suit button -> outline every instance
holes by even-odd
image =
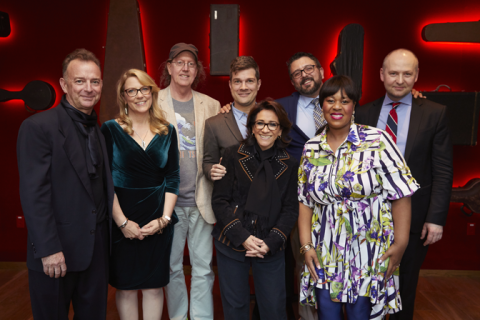
[[[96,210],[94,208],[92,211],[92,214],[96,214]]]
[[[95,233],[95,229],[91,229],[93,230],[90,230],[90,234],[94,234]]]

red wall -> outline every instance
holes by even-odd
[[[365,28],[363,104],[384,95],[384,88],[379,79],[379,69],[384,56],[393,49],[404,47],[415,51],[420,61],[420,75],[416,87],[420,90],[433,90],[440,84],[448,84],[455,91],[480,91],[479,64],[480,44],[443,44],[425,43],[421,38],[421,29],[425,24],[437,22],[470,21],[480,20],[480,3],[476,0],[459,0],[454,2],[442,0],[424,2],[407,0],[395,5],[385,5],[384,1],[361,2],[357,1],[344,1],[340,7],[336,1],[292,1],[290,5],[273,0],[253,1],[238,0],[222,2],[240,4],[240,54],[253,56],[260,65],[262,83],[259,98],[271,97],[278,98],[291,94],[294,90],[289,81],[285,63],[292,54],[298,51],[313,52],[325,67],[327,79],[332,75],[328,67],[336,54],[337,38],[340,31],[347,23],[359,23]],[[38,79],[51,83],[57,91],[57,101],[62,93],[57,80],[61,77],[61,62],[68,53],[79,47],[84,47],[92,51],[103,61],[109,2],[105,0],[86,0],[79,2],[52,0],[47,4],[32,0],[27,3],[20,1],[0,4],[0,10],[9,13],[12,23],[12,34],[7,38],[0,38],[0,88],[20,91],[27,82]],[[147,70],[158,82],[160,75],[159,65],[167,58],[170,47],[177,42],[195,43],[199,50],[199,56],[207,68],[209,63],[208,39],[209,29],[209,1],[176,2],[139,0],[142,20]],[[0,188],[0,261],[24,261],[26,249],[26,229],[16,228],[16,217],[22,214],[18,193],[18,177],[15,153],[17,131],[22,121],[30,115],[23,107],[23,101],[0,103],[4,132],[0,162],[3,173]],[[452,204],[442,242],[431,246],[424,268],[441,269],[480,269],[480,229],[475,236],[466,236],[467,223],[474,223],[480,228],[480,214],[467,218],[459,210],[460,205]],[[473,177],[480,177],[480,168],[477,163],[480,156],[480,148],[455,146],[454,151],[454,187],[463,185]],[[198,89],[225,104],[231,100],[226,77],[207,76],[207,82]]]

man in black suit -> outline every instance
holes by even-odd
[[[452,153],[452,148],[446,116],[446,107],[442,105],[426,100],[413,98],[410,92],[418,78],[419,71],[417,57],[411,52],[404,49],[398,49],[387,55],[380,70],[380,77],[384,84],[386,91],[386,96],[358,108],[355,113],[355,122],[380,128],[391,134],[411,170],[413,176],[422,188],[412,196],[412,216],[409,242],[400,265],[400,288],[403,310],[397,314],[392,315],[389,319],[413,319],[414,305],[416,289],[420,268],[425,258],[429,245],[435,243],[441,239],[449,208],[449,202],[453,178]]]
[[[66,58],[63,64],[63,77],[59,81],[65,94],[59,105],[52,109],[32,116],[25,120],[20,127],[17,144],[17,153],[20,181],[20,196],[28,230],[27,264],[29,271],[29,287],[34,319],[68,319],[69,306],[72,300],[76,319],[105,319],[108,288],[109,231],[111,227],[111,214],[114,195],[112,179],[104,139],[98,126],[95,112],[93,108],[100,98],[102,87],[100,64],[94,54],[84,49],[77,49]]]

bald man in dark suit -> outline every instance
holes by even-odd
[[[446,107],[428,100],[413,98],[410,92],[418,78],[418,60],[412,52],[404,49],[399,49],[388,54],[380,71],[380,76],[386,88],[386,95],[375,101],[359,107],[355,111],[355,122],[379,128],[386,131],[392,135],[404,157],[414,177],[422,188],[412,196],[412,216],[409,241],[400,264],[400,291],[402,302],[402,312],[389,316],[391,320],[413,319],[415,296],[420,269],[427,253],[428,247],[441,239],[448,212],[450,196],[453,179],[452,148],[446,115]]]

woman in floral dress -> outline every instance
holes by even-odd
[[[326,126],[320,129],[319,134],[306,143],[300,163],[298,193],[300,207],[298,224],[300,234],[301,252],[305,254],[305,268],[301,282],[300,302],[304,304],[317,305],[318,319],[343,319],[343,304],[349,319],[381,319],[388,313],[394,313],[401,310],[398,281],[399,264],[408,242],[411,213],[410,196],[419,188],[396,145],[387,133],[383,130],[354,123],[354,108],[360,96],[352,80],[345,76],[334,76],[323,84],[319,97]]]

